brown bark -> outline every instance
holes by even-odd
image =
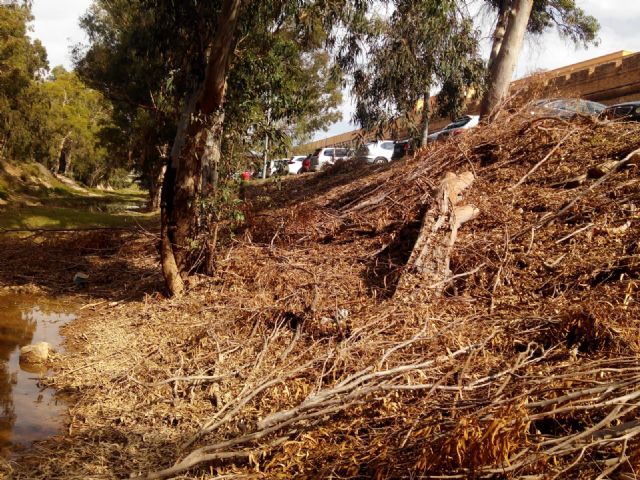
[[[458,231],[463,224],[476,218],[480,212],[474,205],[458,205],[462,199],[462,193],[470,187],[475,179],[471,172],[465,172],[459,175],[448,172],[443,179],[436,193],[434,205],[425,214],[419,234],[403,273],[396,288],[396,295],[419,295],[424,301],[440,295],[447,280],[451,277],[450,260],[454,245],[457,239]]]
[[[183,110],[172,149],[163,187],[161,207],[162,213],[161,246],[162,267],[166,285],[172,295],[180,294],[184,288],[182,276],[187,274],[190,268],[189,261],[189,243],[196,233],[198,197],[203,194],[203,170],[219,157],[223,116],[221,112],[225,95],[226,81],[232,56],[235,49],[235,33],[242,0],[224,0],[217,21],[216,33],[210,46],[210,55],[203,83],[192,93]]]
[[[497,23],[494,31],[492,48],[488,65],[490,69],[501,48],[506,30],[508,20],[511,7],[512,0],[501,0],[498,9],[498,14]]]
[[[513,0],[512,7],[509,12],[507,26],[502,46],[489,70],[489,85],[481,106],[481,117],[486,118],[491,116],[506,96],[517,62],[532,9],[534,0]]]

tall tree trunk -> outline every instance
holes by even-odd
[[[489,70],[489,85],[481,106],[481,117],[486,118],[491,115],[500,104],[506,95],[513,76],[522,45],[526,29],[531,13],[534,0],[513,0],[513,4],[508,16],[507,27],[502,45],[495,60]]]
[[[492,48],[488,65],[490,69],[491,67],[501,49],[511,9],[512,0],[500,0],[498,11],[497,23],[494,31]]]
[[[165,174],[167,168],[165,159],[165,164],[152,173],[149,183],[149,196],[147,208],[151,212],[158,210],[160,208],[161,200],[161,186],[162,186]]]
[[[222,124],[224,117],[221,113],[224,101],[228,73],[236,42],[235,35],[242,0],[223,0],[221,10],[218,16],[216,30],[210,49],[210,55],[204,81],[191,95],[183,110],[172,149],[163,187],[161,207],[161,245],[162,268],[166,285],[171,295],[179,295],[185,289],[182,276],[187,274],[190,268],[189,261],[189,243],[197,232],[198,197],[203,193],[202,178],[203,166],[208,166],[215,153],[220,151],[222,132]]]
[[[209,188],[213,194],[217,191],[219,171],[219,164],[221,157],[221,139],[223,134],[224,112],[222,109],[213,114],[217,117],[212,119],[211,126],[207,133],[204,151],[202,155],[202,169],[201,188],[203,192]]]
[[[422,122],[422,129],[421,146],[426,146],[428,142],[429,128],[431,108],[430,101],[430,89],[427,90],[424,96],[421,124]]]
[[[66,144],[71,135],[70,131],[64,135],[58,146],[56,160],[56,164],[54,168],[54,173],[61,174],[65,174],[68,168],[67,161],[63,156],[68,156],[65,150]]]

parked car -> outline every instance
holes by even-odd
[[[618,119],[628,121],[640,121],[640,101],[633,102],[630,102],[613,105],[605,108],[601,113],[601,117],[605,119],[612,120]]]
[[[266,177],[269,178],[274,175],[283,175],[287,170],[288,165],[286,159],[274,159],[268,161],[267,166],[266,173]],[[263,178],[263,163],[261,162],[256,164],[256,167],[254,173],[254,177],[259,179]]]
[[[402,158],[413,153],[413,139],[406,139],[404,140],[394,141],[394,147],[392,155],[391,160],[397,160]]]
[[[302,163],[306,156],[302,155],[303,156],[298,155],[297,156],[293,156],[289,159],[288,160],[288,174],[295,174],[299,173],[299,172],[302,167]]]
[[[394,141],[390,140],[381,140],[370,142],[360,147],[356,152],[356,159],[363,160],[371,164],[379,164],[391,162],[394,151]]]
[[[318,171],[326,165],[332,165],[339,160],[347,160],[350,156],[350,150],[346,148],[335,148],[320,148],[315,151],[310,158],[310,171]]]
[[[298,174],[307,173],[311,171],[311,158],[312,154],[308,154],[302,161],[300,171],[299,169]]]
[[[559,99],[544,99],[534,102],[532,106],[531,114],[537,116],[549,116],[566,119],[572,118],[578,115],[591,116],[599,116],[607,106],[600,103],[582,99],[561,98]]]
[[[459,135],[472,128],[476,127],[479,123],[480,116],[475,115],[466,115],[457,119],[453,122],[449,124],[439,131],[431,134],[427,137],[429,142],[443,140],[451,136]]]

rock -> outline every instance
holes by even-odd
[[[21,348],[20,353],[20,362],[28,364],[40,364],[44,363],[48,360],[49,354],[51,350],[51,345],[46,342],[40,342],[35,344],[25,346]]]
[[[81,272],[79,272],[74,275],[73,281],[77,286],[82,287],[86,286],[88,283],[89,275],[86,274]]]

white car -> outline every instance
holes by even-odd
[[[465,132],[464,131],[478,126],[480,117],[476,115],[466,115],[449,124],[441,130],[432,134],[427,137],[429,142],[446,139],[450,136],[454,136]]]
[[[358,149],[356,153],[356,159],[363,160],[368,163],[377,164],[387,163],[391,161],[394,150],[394,141],[390,140],[381,140],[367,143]]]
[[[303,155],[301,156],[292,156],[288,161],[288,174],[294,175],[299,173],[299,172],[302,167],[302,162],[307,157]]]
[[[315,172],[320,170],[326,165],[332,165],[339,160],[347,160],[350,156],[350,151],[346,148],[320,148],[314,152],[310,159],[310,170]]]

